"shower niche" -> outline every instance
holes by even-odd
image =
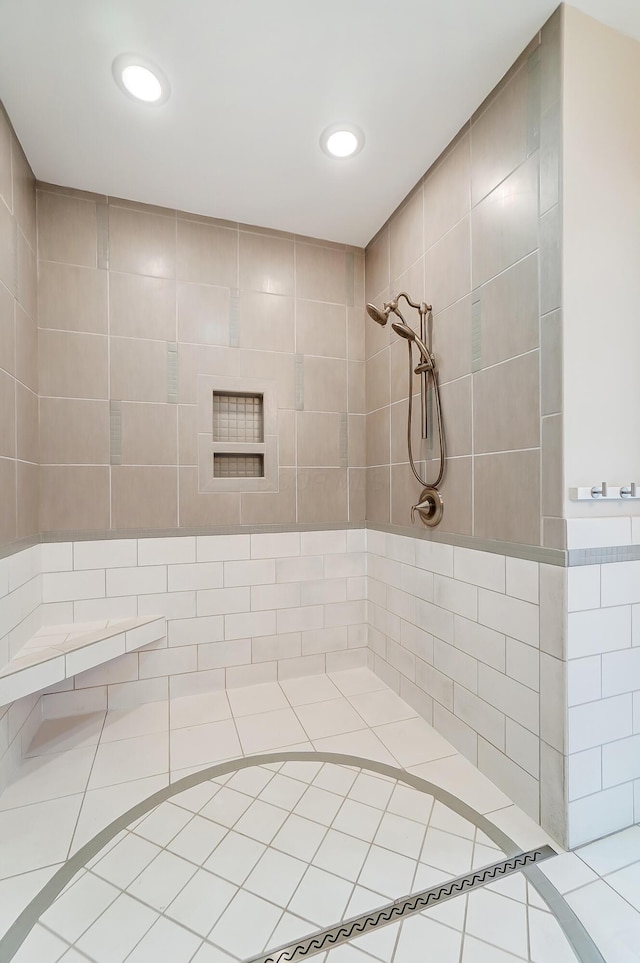
[[[275,387],[271,382],[216,378],[199,376],[198,444],[199,490],[203,492],[228,492],[277,491],[277,412],[274,399]]]

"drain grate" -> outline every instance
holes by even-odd
[[[260,956],[252,958],[248,963],[295,963],[309,958],[367,933],[374,929],[393,923],[474,889],[491,883],[522,870],[528,866],[558,854],[549,846],[544,846],[537,849],[522,853],[451,880],[444,884],[412,894],[367,914],[352,918],[332,927],[319,931],[304,939],[293,942]]]

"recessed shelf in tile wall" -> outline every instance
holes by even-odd
[[[256,393],[229,392],[213,391],[213,401],[212,438],[214,442],[225,442],[262,443],[264,439],[263,395]]]

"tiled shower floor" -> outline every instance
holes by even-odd
[[[42,723],[19,777],[0,797],[0,934],[6,933],[24,909],[26,939],[18,951],[0,941],[0,960],[34,963],[93,961],[97,963],[224,963],[247,960],[409,894],[503,859],[506,836],[522,851],[550,842],[539,828],[367,669],[347,672],[195,696],[122,710]],[[546,902],[521,872],[310,958],[327,963],[405,963],[432,959],[438,963],[564,963],[578,958]],[[555,856],[538,865],[592,934],[603,955],[586,951],[583,959],[626,963],[640,958],[640,826],[572,853]],[[235,762],[204,773],[217,764],[259,754],[274,754],[240,769]],[[283,752],[317,753],[294,762],[280,758]],[[105,832],[105,827],[130,810],[126,819]],[[407,786],[405,772],[421,778]]]

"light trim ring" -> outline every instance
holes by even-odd
[[[165,103],[170,95],[170,87],[168,79],[162,70],[146,58],[135,54],[120,54],[113,60],[112,71],[114,79],[119,88],[129,97],[139,103],[143,103],[152,106],[158,106]]]
[[[320,146],[327,155],[334,159],[344,160],[355,156],[362,150],[365,140],[363,132],[355,125],[348,123],[336,123],[326,128],[320,136]]]

